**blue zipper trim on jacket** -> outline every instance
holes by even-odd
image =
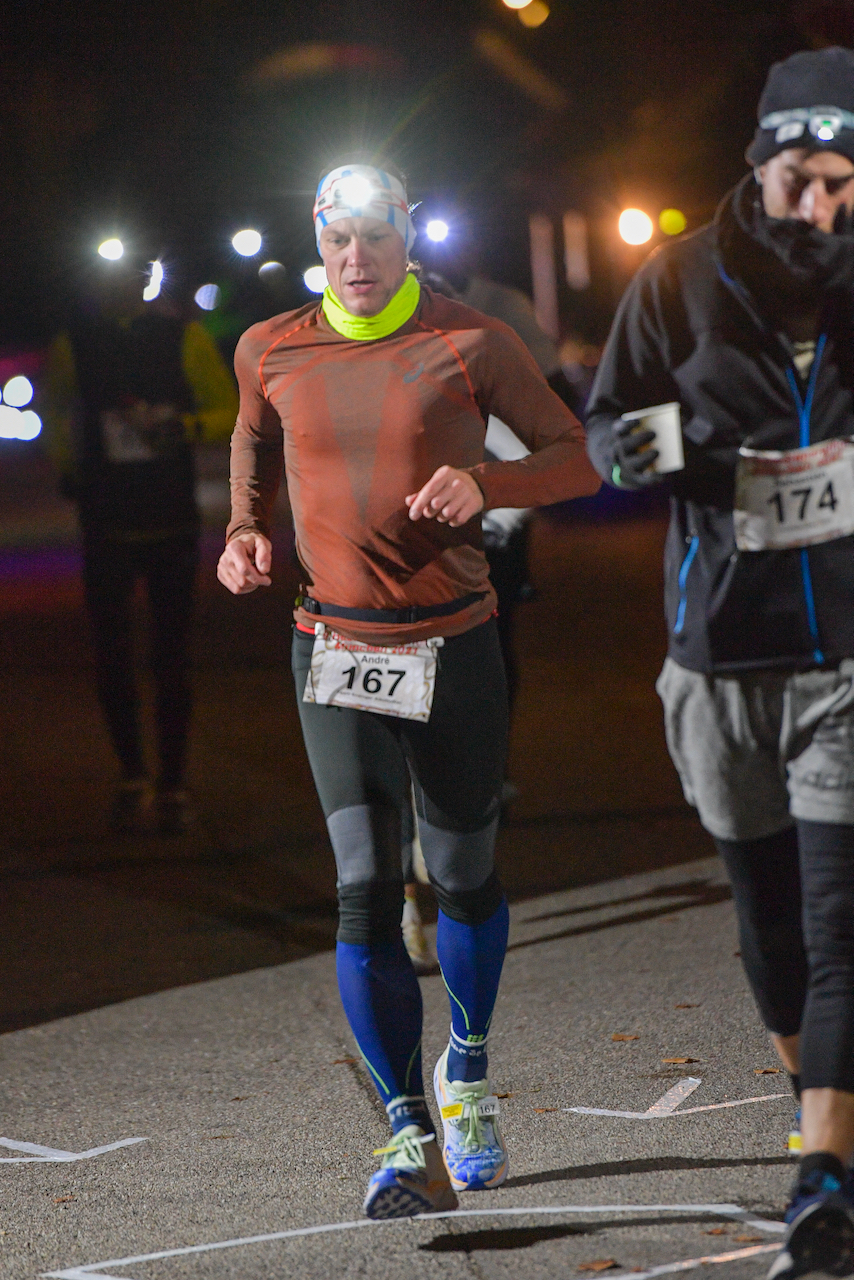
[[[802,398],[796,375],[792,365],[787,368],[787,376],[799,414],[800,434],[800,448],[807,448],[810,443],[810,421],[819,367],[827,340],[827,334],[821,334],[818,340],[807,386],[806,396]],[[817,663],[824,663],[824,656],[820,646],[820,640],[808,552],[805,546],[801,551],[801,568],[808,624],[815,645],[813,657]]]
[[[678,577],[678,583],[680,594],[680,599],[674,629],[674,634],[680,634],[684,626],[687,603],[687,577],[699,547],[700,536],[696,535],[692,537],[689,549],[683,561]]]

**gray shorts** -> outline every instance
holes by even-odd
[[[790,673],[761,671],[731,676],[710,676],[684,669],[668,657],[655,687],[664,705],[666,740],[688,803],[697,808],[703,826],[716,838],[742,840],[760,838],[792,826],[792,818],[825,823],[854,824],[854,659],[844,659],[838,669]]]

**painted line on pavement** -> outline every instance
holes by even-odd
[[[700,1078],[688,1077],[680,1080],[655,1103],[644,1112],[617,1110],[579,1106],[561,1108],[564,1112],[642,1120],[652,1120],[690,1115],[708,1111],[758,1103],[791,1096],[787,1094],[766,1095],[744,1099],[677,1110],[681,1103],[703,1083]]]
[[[110,1151],[148,1141],[146,1137],[132,1137],[81,1152],[71,1152],[26,1142],[0,1137],[0,1147],[30,1153],[26,1156],[12,1157],[0,1157],[0,1163],[65,1163],[94,1158]]]
[[[454,1210],[436,1213],[415,1215],[412,1219],[391,1219],[379,1221],[367,1219],[292,1229],[284,1231],[159,1251],[144,1255],[131,1256],[42,1273],[43,1277],[53,1280],[86,1280],[94,1275],[100,1280],[131,1280],[127,1277],[115,1277],[106,1274],[106,1268],[130,1266],[170,1258],[295,1238],[373,1227],[386,1227],[404,1221],[430,1221],[476,1217],[584,1215],[639,1213],[695,1213],[740,1219],[750,1226],[774,1232],[786,1230],[784,1224],[750,1216],[748,1211],[735,1204],[722,1203],[718,1204],[582,1205]],[[666,1268],[685,1269],[701,1262],[692,1259],[689,1263],[665,1264],[665,1271],[649,1271],[643,1275],[666,1274]],[[759,1251],[777,1249],[779,1245],[759,1246]],[[642,1280],[640,1273],[624,1273],[634,1276],[634,1280]],[[758,1250],[754,1248],[745,1252],[745,1256]]]

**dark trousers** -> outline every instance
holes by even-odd
[[[181,787],[185,764],[191,706],[189,671],[189,642],[199,541],[194,533],[147,543],[120,542],[90,535],[84,541],[84,585],[95,651],[98,695],[124,775],[129,779],[141,776],[145,771],[133,655],[132,600],[137,579],[146,583],[150,620],[150,663],[155,682],[157,743],[161,784],[166,790]]]
[[[803,1088],[828,1087],[854,1093],[854,825],[797,821],[796,826],[774,835],[751,841],[715,840],[732,882],[738,920],[743,963],[765,1025],[774,1033],[785,1036],[801,1033],[801,1084]]]

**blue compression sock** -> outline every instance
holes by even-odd
[[[505,898],[493,915],[481,924],[472,926],[451,919],[440,910],[437,937],[437,951],[444,981],[450,997],[452,1014],[451,1037],[448,1054],[448,1080],[476,1081],[486,1078],[488,1065],[486,1041],[499,984],[508,939],[509,913]]]
[[[401,939],[393,942],[369,946],[338,942],[336,948],[337,977],[343,1007],[359,1049],[388,1113],[394,1133],[409,1124],[417,1124],[428,1133],[434,1131],[424,1097],[421,1056],[422,1002],[418,981]]]

